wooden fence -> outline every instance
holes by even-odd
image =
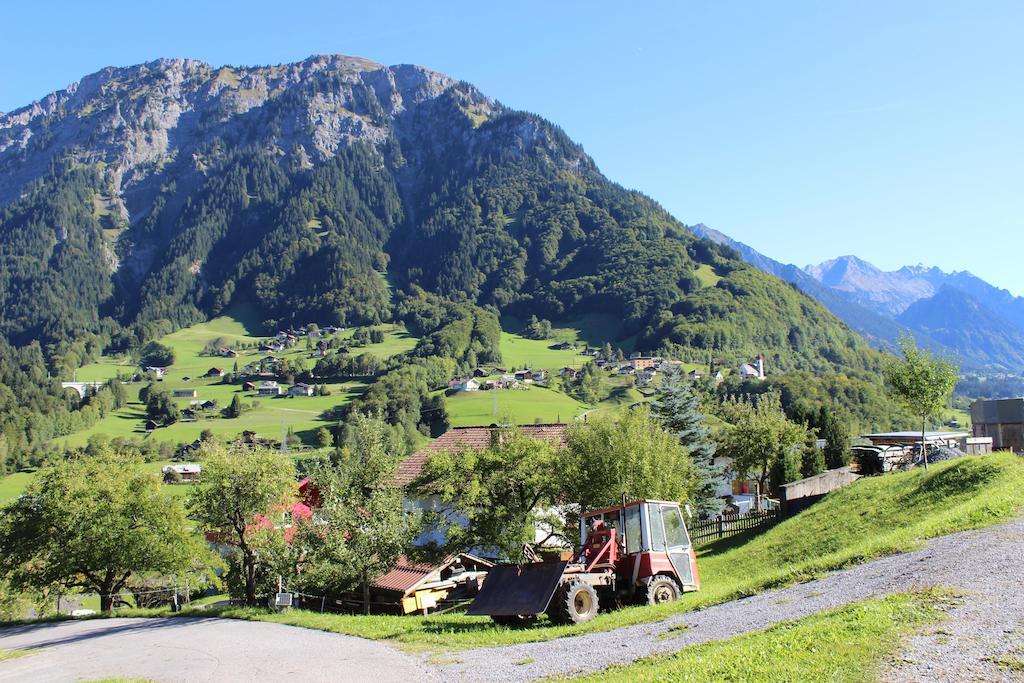
[[[743,514],[733,515],[725,515],[710,519],[697,521],[690,526],[691,542],[696,546],[757,529],[766,529],[772,526],[782,519],[781,510],[769,510],[767,511],[755,511]]]

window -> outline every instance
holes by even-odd
[[[640,506],[632,506],[625,509],[625,517],[624,530],[626,541],[626,553],[629,554],[640,552],[642,544],[641,523]]]
[[[660,513],[660,506],[653,504],[648,504],[648,518],[650,526],[651,546],[651,551],[664,551],[666,547],[665,544],[665,532]]]
[[[669,547],[689,547],[689,541],[679,508],[667,506],[663,506],[661,510],[664,523],[664,528]]]

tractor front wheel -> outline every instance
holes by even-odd
[[[680,587],[671,577],[659,575],[651,578],[644,590],[642,587],[640,596],[642,604],[655,605],[680,599],[681,594]]]
[[[492,619],[495,624],[512,628],[524,628],[533,625],[537,619],[537,615],[492,615]]]
[[[578,580],[573,580],[562,585],[552,600],[548,613],[552,621],[559,624],[581,624],[589,621],[595,617],[599,608],[599,597],[594,587],[588,583]]]

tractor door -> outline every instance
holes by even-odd
[[[666,551],[684,589],[695,584],[690,561],[691,543],[678,506],[660,505],[660,516],[663,524],[666,546]]]

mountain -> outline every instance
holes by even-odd
[[[901,334],[909,333],[908,329],[892,319],[852,301],[795,265],[782,263],[764,255],[751,247],[703,224],[688,226],[694,234],[733,249],[748,263],[794,285],[823,304],[827,309],[877,346],[888,348],[894,347]],[[930,341],[919,339],[920,344]]]
[[[509,109],[469,84],[416,65],[385,66],[344,56],[316,56],[299,63],[265,67],[214,67],[195,60],[170,59],[124,68],[107,68],[0,119],[0,334],[17,345],[39,340],[56,355],[84,334],[96,335],[92,343],[125,348],[245,302],[261,312],[268,326],[310,320],[338,324],[363,324],[405,316],[428,333],[436,320],[417,308],[432,296],[517,315],[566,320],[597,312],[621,320],[620,338],[635,337],[642,348],[661,348],[704,359],[710,350],[727,364],[764,352],[776,369],[878,368],[878,360],[860,339],[816,302],[692,233],[654,202],[605,179],[591,159],[556,126],[534,115]]]
[[[960,359],[969,368],[1019,371],[1024,355],[1024,298],[1015,297],[1006,290],[997,288],[966,271],[947,273],[935,267],[907,266],[889,273],[855,256],[845,256],[801,268],[774,260],[749,246],[702,224],[689,227],[696,235],[733,249],[747,262],[794,285],[823,304],[826,308],[878,347],[892,348],[902,334],[911,334],[919,344]]]
[[[931,338],[951,348],[970,348],[972,359],[990,366],[1001,366],[1018,370],[1024,369],[1024,333],[1003,317],[983,305],[971,295],[948,285],[943,285],[935,295],[916,301],[900,314],[898,320],[912,329],[924,331]]]

